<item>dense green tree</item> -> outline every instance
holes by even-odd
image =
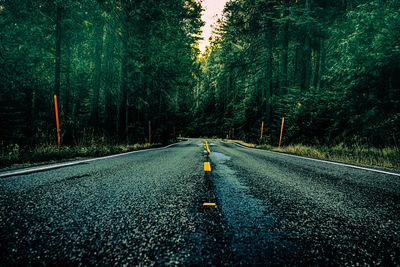
[[[224,136],[234,127],[236,136],[247,139],[258,140],[261,121],[265,122],[265,141],[276,144],[281,117],[286,117],[285,142],[319,143],[332,144],[342,142],[366,142],[376,145],[396,144],[399,139],[399,108],[400,90],[398,74],[399,66],[399,2],[394,0],[334,1],[312,0],[280,1],[258,0],[234,0],[226,5],[223,18],[215,34],[215,41],[201,60],[202,70],[197,86],[199,92],[194,110],[197,118],[195,124],[200,125],[199,134]],[[200,115],[207,111],[216,111],[207,117]]]
[[[148,120],[152,121],[154,132],[153,141],[164,142],[173,136],[174,129],[182,132],[190,120],[189,114],[193,98],[191,91],[195,81],[194,74],[198,68],[195,60],[199,52],[197,45],[202,24],[200,17],[201,9],[200,1],[194,0],[142,1],[126,0],[107,0],[51,1],[1,0],[0,5],[1,18],[0,53],[1,68],[0,115],[2,124],[0,132],[1,141],[4,146],[17,143],[21,145],[40,144],[54,141],[55,127],[53,93],[57,94],[60,114],[62,142],[69,145],[89,143],[96,139],[104,137],[108,142],[142,142],[146,140]]]
[[[387,145],[398,144],[400,129],[400,82],[398,74],[400,70],[400,3],[396,0],[329,1],[325,0],[232,0],[227,3],[223,17],[216,23],[210,47],[201,56],[198,47],[201,25],[201,3],[197,0],[146,1],[142,0],[32,0],[0,0],[0,137],[2,147],[12,144],[27,145],[54,144],[55,128],[53,94],[58,94],[62,140],[66,145],[83,144],[101,140],[111,143],[145,142],[148,138],[147,127],[151,120],[154,142],[164,142],[178,134],[197,136],[203,135],[225,137],[230,133],[240,138],[258,140],[262,121],[264,121],[264,141],[276,145],[281,118],[286,117],[284,143],[292,142],[333,144],[343,142],[368,142],[375,145]]]

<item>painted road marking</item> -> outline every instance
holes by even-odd
[[[210,154],[210,150],[207,142],[204,138],[203,140],[204,140],[205,147],[208,153],[209,152]]]
[[[210,172],[211,170],[210,162],[204,162],[204,171],[206,171]]]
[[[158,148],[154,148],[141,150],[128,152],[107,156],[78,161],[71,162],[58,164],[47,166],[34,168],[26,169],[20,171],[8,172],[1,174],[0,173],[0,178],[2,178],[19,175],[28,174],[36,172],[54,169],[65,167],[72,166],[84,163],[86,163],[99,160],[112,158],[131,154],[145,152],[156,150],[158,150],[165,149],[177,144],[182,143],[189,142],[191,141],[183,141],[185,142],[180,142],[169,145],[164,147]]]
[[[216,203],[203,203],[203,206],[216,206]]]
[[[400,177],[400,174],[392,172],[367,168],[353,165],[341,163],[339,162],[329,161],[318,159],[311,158],[289,154],[267,150],[259,149],[255,148],[251,148],[238,144],[234,142],[226,142],[222,141],[220,142],[229,143],[233,143],[236,145],[244,148],[258,150],[271,153],[275,153],[281,155],[285,155],[291,157],[309,160],[313,161],[326,163],[334,165],[342,166],[351,168],[364,170],[379,173],[391,175]]]

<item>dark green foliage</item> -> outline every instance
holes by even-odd
[[[281,118],[285,116],[284,143],[330,144],[351,143],[378,145],[398,145],[400,129],[400,2],[395,0],[335,1],[301,0],[295,1],[237,0],[229,2],[225,8],[224,19],[217,26],[213,43],[202,60],[202,73],[198,81],[199,93],[194,111],[199,135],[214,135],[225,137],[231,128],[235,128],[235,137],[254,141],[260,138],[261,121],[265,121],[263,141],[276,146],[279,136]],[[203,116],[205,109],[209,112],[208,116]]]
[[[200,58],[197,44],[202,24],[200,3],[196,0],[147,1],[143,0],[51,0],[0,0],[0,137],[2,149],[16,143],[23,147],[55,143],[56,138],[53,97],[54,92],[58,93],[62,139],[64,145],[87,145],[103,140],[107,144],[146,142],[148,137],[148,121],[152,123],[152,138],[154,142],[165,142],[179,135],[225,137],[230,133],[238,138],[277,145],[281,120],[285,116],[284,143],[334,144],[358,142],[373,145],[399,145],[400,134],[400,2],[396,0],[331,1],[323,0],[239,0],[229,1],[225,8],[224,17],[218,21],[211,45]],[[264,121],[264,138],[259,140],[261,121]]]
[[[200,19],[201,6],[197,0],[142,1],[124,0],[104,0],[54,1],[1,0],[0,5],[1,20],[0,53],[0,116],[1,120],[0,137],[2,146],[7,147],[10,143],[26,146],[55,143],[56,138],[53,93],[57,94],[59,106],[62,138],[62,143],[68,145],[91,144],[93,140],[104,137],[107,143],[123,143],[146,142],[148,134],[148,120],[152,122],[152,142],[164,142],[183,132],[190,120],[189,114],[193,99],[192,90],[194,83],[193,75],[198,67],[195,61],[198,53],[197,44],[199,30],[203,23]]]

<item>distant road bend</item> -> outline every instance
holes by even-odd
[[[377,172],[277,153],[246,148],[230,143],[207,139],[211,153],[205,153],[204,140],[192,139],[162,149],[156,149],[50,167],[37,170],[13,171],[13,174],[0,171],[0,265],[53,265],[57,264],[84,265],[293,265],[372,265],[395,266],[400,264],[400,174],[392,171]],[[210,162],[210,172],[204,172],[204,162]]]

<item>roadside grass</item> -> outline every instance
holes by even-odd
[[[343,143],[335,146],[308,146],[300,144],[296,144],[285,146],[283,146],[279,149],[273,146],[265,144],[259,145],[250,144],[236,140],[229,140],[237,143],[250,147],[287,153],[321,159],[325,159],[371,166],[388,168],[400,170],[400,148],[394,147],[378,148],[359,145],[349,146],[345,146]]]
[[[255,144],[247,143],[243,141],[239,140],[233,140],[229,139],[226,141],[230,142],[234,142],[242,145],[245,146],[253,148],[256,148],[256,145]]]
[[[19,164],[23,165],[27,165],[35,163],[45,163],[70,159],[88,157],[97,157],[145,149],[159,147],[163,145],[160,143],[153,143],[155,144],[143,143],[145,144],[121,145],[112,145],[94,144],[87,146],[75,146],[73,147],[63,146],[59,149],[53,145],[45,145],[27,149],[20,149],[18,145],[11,146],[11,149],[4,149],[0,151],[0,168],[8,167]]]

